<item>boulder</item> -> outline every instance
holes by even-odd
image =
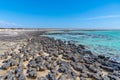
[[[29,68],[28,67],[27,73],[27,77],[30,78],[36,78],[37,76],[37,71],[35,69]]]
[[[49,80],[45,77],[40,77],[36,80]]]

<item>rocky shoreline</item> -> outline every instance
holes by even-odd
[[[39,36],[45,32],[43,31],[32,31],[29,32],[25,32],[19,36],[14,37],[12,38],[8,38],[0,37],[0,41],[5,43],[0,46],[10,43],[11,42],[13,42],[15,44],[11,46],[12,47],[8,46],[9,49],[4,50],[0,55],[0,80],[120,80],[120,63],[118,63],[114,61],[109,60],[109,57],[106,57],[102,55],[95,55],[86,49],[84,45],[76,45],[69,41],[67,42],[59,40],[55,40],[55,39],[42,36]],[[4,42],[7,41],[8,41],[8,43]]]

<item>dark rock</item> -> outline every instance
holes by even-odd
[[[54,57],[58,57],[59,54],[56,52],[54,53],[53,54]]]
[[[107,76],[102,77],[103,80],[109,80],[111,79]]]
[[[72,77],[72,76],[65,74],[61,75],[58,79],[59,80],[77,80]]]
[[[72,62],[71,65],[76,71],[83,72],[87,72],[88,71],[85,65],[83,64],[81,64],[79,65]]]
[[[22,59],[24,60],[22,61],[28,61],[29,60],[29,56],[28,55],[24,55]]]
[[[82,77],[87,78],[88,76],[88,74],[86,73],[82,73],[81,72],[80,77],[84,78]]]
[[[60,67],[58,71],[61,73],[65,73],[67,70],[67,68],[65,67]]]
[[[39,63],[43,61],[43,57],[41,56],[39,56],[35,59],[36,63]]]
[[[15,73],[13,74],[21,74],[23,71],[23,67],[21,66],[19,66],[15,68],[13,72]]]
[[[29,67],[36,68],[37,64],[36,64],[35,60],[30,60],[27,66]]]
[[[24,75],[20,75],[18,79],[19,80],[26,80]]]
[[[49,80],[45,77],[40,77],[36,80]]]
[[[112,75],[109,75],[107,76],[111,79],[109,80],[120,80],[120,78],[116,76]]]
[[[87,80],[83,77],[80,77],[80,80]]]
[[[98,55],[98,58],[105,59],[105,56],[103,55]]]
[[[36,65],[38,66],[35,68],[39,71],[44,71],[46,69],[45,65],[44,65],[40,63]]]
[[[92,73],[89,73],[88,76],[95,79],[96,80],[102,80],[102,77],[99,75],[95,73],[96,74]]]
[[[90,64],[94,63],[95,61],[96,63],[96,60],[90,57],[85,57],[83,58],[85,62],[85,63]]]
[[[47,68],[48,70],[49,68],[49,70],[53,68],[53,65],[51,63],[47,63],[47,61],[45,64]]]
[[[11,66],[8,64],[4,64],[0,67],[5,70],[9,68]]]
[[[54,74],[50,73],[48,73],[47,78],[50,80],[56,80],[56,78]]]
[[[29,68],[27,71],[27,77],[30,78],[36,78],[37,77],[37,73],[35,69]]]
[[[56,63],[58,64],[56,65],[59,65],[63,62],[59,59]]]
[[[102,68],[110,72],[113,72],[115,70],[111,67],[105,66],[101,65],[103,66],[99,66]]]
[[[75,69],[76,69],[77,65],[76,63],[72,61],[71,63],[70,61],[70,65]]]
[[[113,72],[115,70],[120,70],[120,63],[115,63],[112,61],[107,61],[100,59],[98,59],[98,62],[102,64],[101,65],[105,66],[109,68],[112,68]]]
[[[98,69],[92,65],[86,65],[89,70],[95,73],[99,72],[98,71]]]
[[[83,45],[78,45],[78,48],[83,49],[85,49],[85,46]]]
[[[46,55],[44,59],[47,61],[49,60],[49,57],[47,56]]]
[[[56,57],[52,57],[51,59],[52,61],[56,61],[58,59]]]
[[[2,69],[7,69],[11,66],[15,66],[17,64],[15,60],[10,59],[8,60],[3,61],[4,64],[2,65]]]
[[[11,65],[9,66],[15,66],[17,64],[16,61],[12,60],[9,64]]]
[[[120,78],[120,72],[116,71],[115,70],[112,74]]]
[[[97,74],[94,74],[93,77],[95,80],[102,80],[102,77]]]

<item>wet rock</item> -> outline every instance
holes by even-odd
[[[70,70],[72,71],[69,73],[75,80],[77,76],[77,75],[74,71]]]
[[[24,55],[22,59],[24,60],[22,61],[28,61],[29,60],[29,56],[28,55]]]
[[[59,54],[58,53],[54,53],[53,55],[54,57],[58,57]]]
[[[98,55],[98,58],[102,59],[106,61],[108,61],[110,57],[107,57],[103,55]]]
[[[17,64],[16,61],[14,61],[14,60],[10,62],[10,66],[15,66]]]
[[[35,59],[36,63],[39,63],[43,61],[43,57],[41,56],[39,56]]]
[[[101,76],[97,75],[99,74],[94,74],[96,75],[93,75],[93,78],[97,80],[101,80],[102,79]]]
[[[80,80],[87,80],[83,77],[80,77]]]
[[[54,74],[50,73],[48,73],[47,78],[50,80],[56,80],[56,78]]]
[[[49,80],[45,77],[40,77],[36,80]]]
[[[18,79],[19,80],[26,80],[24,75],[20,75]]]
[[[89,73],[88,76],[95,79],[96,80],[102,80],[102,77],[100,75],[92,73]]]
[[[120,78],[120,71],[118,72],[119,71],[114,71],[112,74]]]
[[[83,45],[78,45],[78,48],[83,49],[85,49],[85,46]]]
[[[35,60],[30,60],[27,66],[29,67],[36,68],[37,64],[36,64]]]
[[[4,55],[0,55],[0,59],[7,59],[8,56],[7,56],[3,54]]]
[[[89,70],[95,73],[99,72],[98,71],[98,69],[92,65],[86,65]]]
[[[8,71],[4,78],[6,80],[12,80],[16,77],[10,72],[12,71]]]
[[[11,66],[13,66],[17,65],[17,62],[16,61],[12,59],[9,59],[2,62],[4,63],[2,67],[4,69],[5,69]]]
[[[101,63],[101,64],[104,68],[105,66],[109,68],[108,69],[112,68],[112,70],[110,71],[119,70],[120,70],[120,63],[115,63],[112,61],[107,61],[99,59],[98,58],[98,62]]]
[[[115,70],[111,67],[101,65],[100,67],[110,72],[113,72]]]
[[[67,52],[63,54],[63,59],[70,60],[74,61],[75,63],[76,58],[75,58],[73,53],[71,52]]]
[[[58,59],[56,57],[52,57],[51,59],[52,61],[56,61]]]
[[[2,69],[6,70],[11,66],[8,64],[3,64],[1,67]]]
[[[36,70],[37,69],[39,71],[44,71],[46,69],[45,65],[44,65],[41,63],[37,64]]]
[[[60,73],[67,73],[68,69],[66,66],[60,66],[58,70]]]
[[[49,57],[47,56],[46,55],[44,59],[47,61],[49,60]]]
[[[56,67],[57,65],[56,61],[54,64],[53,62],[53,67]]]
[[[116,76],[112,75],[109,75],[107,76],[111,79],[109,80],[120,80],[120,78]]]
[[[84,55],[88,54],[90,58],[91,57],[93,56],[93,53],[89,50],[83,50],[82,54]]]
[[[87,78],[88,76],[88,74],[87,73],[84,73],[80,74],[80,78],[81,77],[84,78],[82,77]]]
[[[63,62],[59,59],[56,63],[58,64],[56,65],[59,65]]]
[[[87,72],[88,71],[85,65],[83,64],[77,65],[79,64],[71,63],[72,67],[77,71],[82,72]]]
[[[59,70],[59,72],[64,73],[68,70],[67,69],[66,67],[60,67]]]
[[[13,72],[15,72],[13,73],[19,75],[20,74],[21,75],[23,71],[23,69],[22,65],[19,65],[19,66],[15,68]]]
[[[66,74],[62,74],[58,79],[59,80],[76,80],[71,76]]]
[[[45,62],[44,65],[45,65],[48,70],[49,68],[49,70],[53,68],[53,65],[51,63],[47,62]]]
[[[20,59],[20,55],[15,53],[12,53],[11,58],[15,60],[18,59]]]
[[[105,56],[103,55],[98,55],[98,58],[105,59]]]
[[[96,60],[90,57],[91,58],[87,57],[89,58],[85,57],[83,58],[85,62],[85,63],[90,64],[94,63],[95,61],[96,63]]]
[[[109,80],[111,79],[107,76],[102,77],[103,80]]]
[[[37,77],[37,73],[35,69],[29,68],[27,71],[27,77],[30,78],[36,78]]]
[[[65,74],[67,74],[73,77],[74,78],[76,78],[76,73],[72,70],[70,65],[66,62],[62,62],[58,70],[58,72]]]

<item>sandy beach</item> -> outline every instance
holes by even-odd
[[[120,80],[120,64],[116,62],[109,60],[109,58],[102,55],[95,55],[91,53],[91,51],[86,50],[85,46],[83,45],[76,45],[70,42],[66,42],[59,40],[55,40],[55,39],[42,36],[41,35],[50,30],[21,30],[1,29],[0,32],[0,80]]]

